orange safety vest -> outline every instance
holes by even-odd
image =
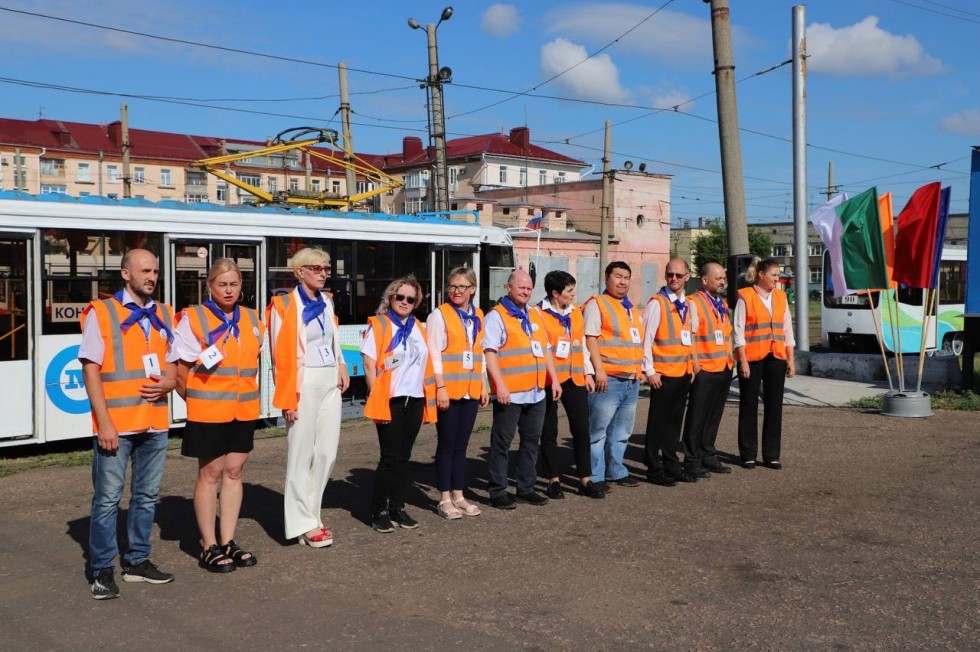
[[[770,352],[778,359],[787,360],[783,319],[788,305],[786,294],[782,290],[772,289],[772,313],[769,312],[753,286],[737,291],[741,299],[745,304],[746,314],[744,335],[745,339],[744,351],[747,360],[751,362],[764,359]]]
[[[585,358],[586,352],[584,332],[584,318],[581,310],[574,307],[569,314],[571,321],[570,333],[562,326],[560,321],[542,308],[538,308],[545,326],[548,341],[552,348],[554,361],[559,382],[562,383],[571,378],[574,384],[581,387],[585,385]],[[569,340],[569,354],[567,358],[561,359],[556,356],[559,339]]]
[[[539,343],[543,354],[547,343],[546,328],[539,311],[533,310],[527,311],[532,325],[532,335],[528,336],[523,329],[520,320],[510,315],[501,303],[493,307],[500,315],[505,328],[506,340],[503,346],[496,352],[501,373],[505,382],[506,388],[511,394],[545,388],[547,368],[545,355],[540,358],[535,357],[532,348],[532,338]],[[497,393],[495,382],[491,375],[490,380],[492,393]]]
[[[703,290],[699,291],[689,298],[697,307],[699,318],[698,330],[694,334],[694,345],[701,370],[712,372],[719,372],[733,367],[734,361],[732,355],[732,343],[731,339],[732,327],[730,319],[725,316],[719,317],[712,302]],[[723,343],[718,345],[715,334],[716,331],[721,331],[723,336]]]
[[[299,358],[297,343],[297,330],[302,323],[300,319],[301,312],[291,292],[285,295],[275,296],[266,308],[265,315],[267,324],[271,324],[271,312],[275,310],[281,322],[279,333],[272,352],[275,385],[272,402],[273,407],[284,410],[288,409],[297,410],[299,402],[298,370],[302,362]],[[334,318],[335,327],[339,328],[339,322],[335,313]],[[327,300],[332,300],[332,294],[324,291]],[[339,336],[335,328],[334,338]]]
[[[163,431],[169,428],[168,402],[166,397],[151,403],[140,395],[140,387],[150,382],[146,377],[142,356],[149,353],[155,353],[162,371],[169,342],[164,333],[151,330],[149,340],[145,336],[142,329],[137,323],[123,334],[121,324],[131,312],[113,297],[91,302],[82,313],[81,320],[82,329],[90,313],[95,314],[105,349],[101,370],[103,390],[109,414],[116,429],[121,432],[139,432],[147,430]],[[173,328],[173,309],[165,304],[155,303],[157,315],[171,332]],[[99,432],[93,411],[92,417],[94,434]]]
[[[590,301],[596,301],[601,314],[601,330],[597,342],[604,371],[609,375],[632,378],[641,371],[643,353],[642,338],[642,325],[639,310],[634,307],[628,314],[621,301],[604,294],[591,297],[582,308]],[[630,330],[635,327],[639,342],[634,343]]]
[[[478,399],[482,395],[484,384],[484,361],[482,339],[485,323],[484,313],[479,308],[475,308],[475,313],[480,322],[480,328],[477,333],[471,348],[464,327],[463,321],[450,303],[444,303],[437,308],[442,314],[447,334],[447,344],[441,355],[443,370],[442,375],[450,400],[458,400],[468,396]],[[472,351],[473,364],[471,370],[464,369],[463,361],[465,351]]]
[[[679,314],[672,302],[666,297],[661,294],[655,294],[649,301],[659,301],[661,305],[660,321],[657,325],[651,350],[655,371],[667,377],[681,377],[692,372],[693,368],[692,346],[684,346],[681,333],[686,330],[690,334],[690,317],[686,322],[682,322]],[[647,324],[648,329],[653,324]]]
[[[385,368],[385,355],[396,330],[386,316],[374,316],[368,318],[368,327],[372,329],[376,348],[376,377],[364,408],[365,417],[373,419],[375,422],[392,420],[390,409],[392,370]],[[425,401],[423,423],[436,423],[438,412],[436,406],[436,384],[431,357],[427,355],[423,383],[423,390]],[[422,336],[423,341],[427,341],[424,327],[417,319],[414,326]]]
[[[260,416],[258,377],[258,359],[265,328],[259,321],[256,311],[250,308],[241,307],[240,330],[239,338],[224,334],[215,342],[222,354],[222,360],[210,369],[199,362],[190,368],[187,379],[185,396],[188,420],[206,423],[227,423],[233,421],[254,421]],[[179,319],[188,318],[191,330],[204,350],[212,345],[208,340],[209,333],[223,323],[212,312],[203,306],[199,305],[188,308],[182,313]]]

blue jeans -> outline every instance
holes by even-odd
[[[89,548],[91,570],[95,573],[113,566],[113,560],[118,551],[117,536],[117,518],[119,503],[123,494],[127,465],[132,460],[131,496],[128,507],[127,528],[129,548],[121,558],[123,564],[132,566],[141,563],[150,556],[150,537],[155,515],[155,509],[163,474],[168,441],[168,432],[156,432],[122,436],[118,437],[118,449],[111,453],[99,448],[97,438],[93,438],[94,450],[92,473],[94,492],[92,503]]]
[[[623,462],[625,451],[634,426],[637,401],[640,384],[638,380],[630,380],[609,376],[607,392],[602,393],[594,392],[589,394],[589,431],[593,482],[617,480],[626,477],[629,473]]]

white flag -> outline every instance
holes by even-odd
[[[811,215],[811,221],[830,254],[832,287],[835,299],[856,292],[846,287],[842,261],[841,242],[842,225],[834,208],[847,199],[846,193],[842,193],[816,209]]]

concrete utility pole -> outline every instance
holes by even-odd
[[[599,288],[603,287],[604,279],[604,272],[608,262],[609,223],[610,216],[611,190],[611,123],[608,119],[605,123],[605,138],[603,155],[602,202],[600,213],[600,240],[599,263]]]
[[[749,255],[749,247],[744,194],[744,187],[737,108],[729,4],[729,0],[703,0],[711,5],[713,46],[715,65],[714,71],[716,87],[717,108],[722,165],[723,189],[728,250],[729,297],[733,300],[738,286],[734,281],[738,271],[738,257]]]
[[[98,196],[103,196],[103,178],[104,156],[104,152],[100,148],[99,152],[98,165]]]
[[[132,180],[130,172],[130,147],[129,136],[128,113],[128,107],[124,102],[121,106],[122,167],[123,193],[124,198],[130,198],[132,195]]]
[[[26,186],[23,167],[21,162],[22,157],[20,148],[15,148],[14,152],[15,164],[15,169],[14,190],[27,190]]]
[[[356,177],[353,167],[353,151],[350,118],[350,106],[348,89],[346,63],[340,62],[338,68],[341,102],[340,109],[341,113],[344,144],[344,158],[347,165],[345,172],[348,199],[356,193]],[[353,210],[353,204],[349,202],[346,210]]]
[[[794,207],[794,263],[796,350],[809,351],[809,261],[806,194],[807,188],[806,145],[806,50],[805,5],[797,5],[792,8],[792,39],[793,43],[792,74],[793,119]]]
[[[828,201],[832,199],[834,193],[833,176],[833,161],[828,162],[828,167],[827,188],[826,195]]]

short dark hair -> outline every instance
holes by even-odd
[[[576,279],[569,273],[563,270],[554,270],[547,273],[544,279],[544,286],[548,300],[550,300],[554,292],[562,293],[567,287],[576,285]]]
[[[628,272],[631,277],[632,273],[631,269],[627,263],[623,261],[614,261],[609,263],[606,268],[604,276],[607,277],[611,275],[614,270],[618,269],[622,269]]]

